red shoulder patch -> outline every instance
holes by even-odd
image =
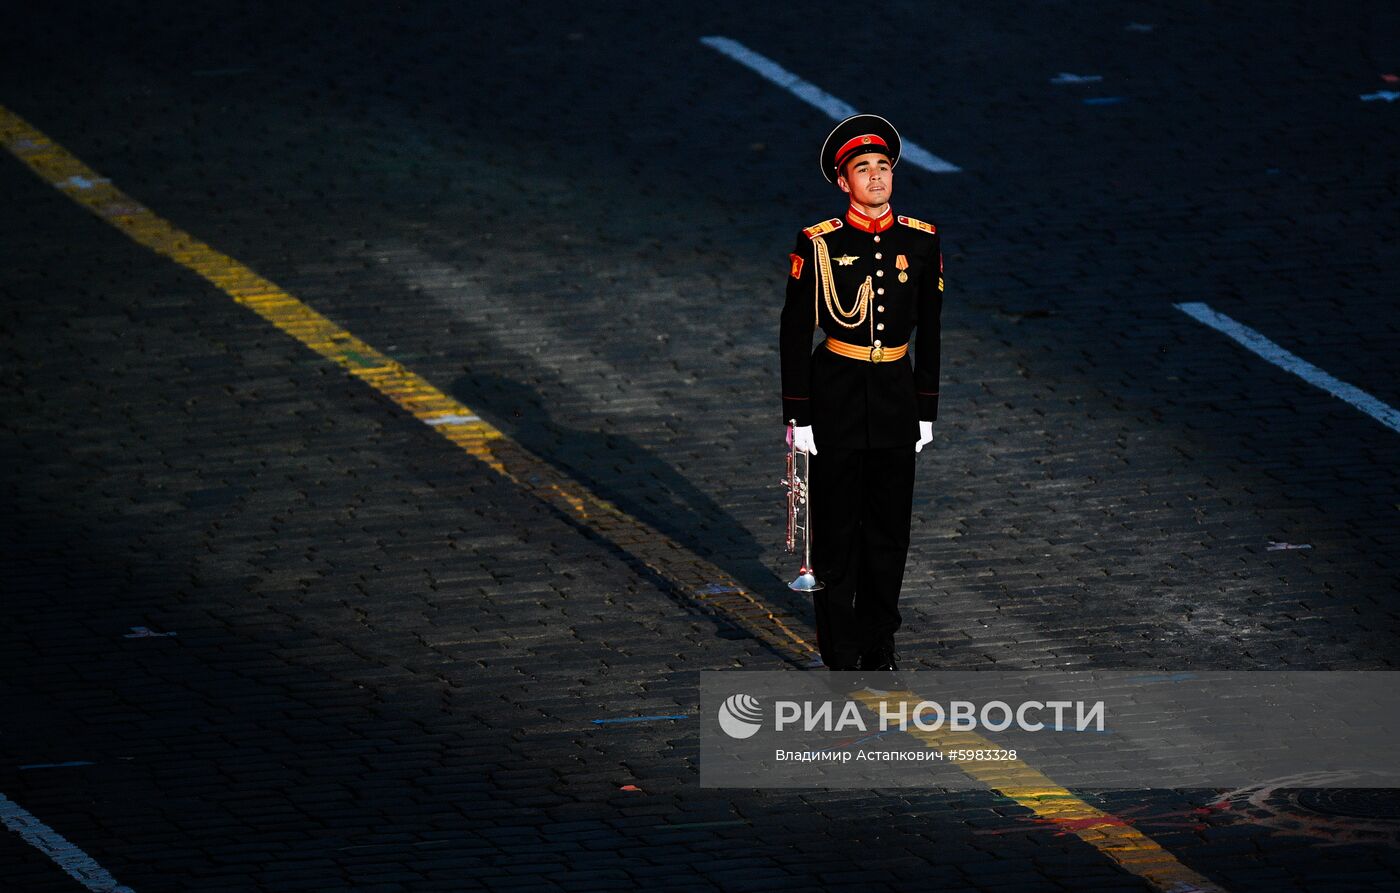
[[[796,279],[800,279],[801,274],[804,263],[804,259],[799,255],[794,253],[789,255],[791,263],[790,274],[791,278]]]

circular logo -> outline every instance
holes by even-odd
[[[745,739],[755,734],[762,725],[762,710],[756,698],[746,694],[735,694],[726,699],[721,705],[718,711],[718,719],[722,730],[732,738]]]

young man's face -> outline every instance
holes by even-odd
[[[892,189],[892,170],[887,156],[877,152],[858,155],[845,164],[845,173],[837,178],[837,183],[842,190],[850,194],[852,200],[867,207],[878,208],[888,203]]]

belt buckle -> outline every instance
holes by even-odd
[[[870,355],[870,361],[873,363],[879,363],[883,361],[884,353],[884,348],[881,346],[876,346],[871,348]]]

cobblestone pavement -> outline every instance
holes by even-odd
[[[1394,669],[1400,652],[1394,601],[1400,558],[1397,432],[1256,357],[1172,306],[1201,300],[1394,407],[1400,278],[1400,103],[1360,96],[1400,88],[1400,13],[1391,5],[1016,4],[580,5],[543,3],[472,9],[462,4],[288,4],[254,13],[169,3],[13,9],[0,16],[0,101],[158,214],[249,266],[487,418],[517,443],[764,599],[810,637],[811,616],[783,578],[776,326],[792,231],[842,211],[812,164],[829,119],[698,41],[730,36],[851,103],[880,112],[963,173],[898,172],[897,208],[939,224],[947,266],[943,398],[934,451],[921,456],[901,644],[906,666],[935,668]],[[542,503],[185,269],[154,255],[0,153],[0,313],[5,631],[0,632],[0,790],[134,890],[913,889],[1000,891],[1154,890],[1093,846],[994,792],[701,790],[694,719],[598,726],[593,719],[694,712],[699,670],[782,668],[782,656],[730,619],[640,573],[628,550]],[[1084,792],[1226,891],[1354,891],[1400,889],[1400,804],[1387,792]],[[17,834],[0,833],[0,889],[78,891],[82,886]],[[1061,71],[1103,80],[1051,84]]]

